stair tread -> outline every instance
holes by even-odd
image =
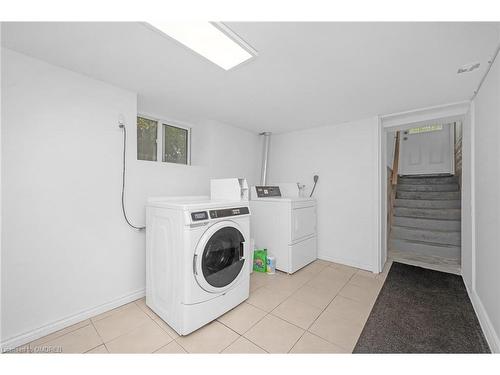
[[[407,227],[421,229],[433,230],[456,231],[461,231],[461,220],[447,220],[428,218],[419,218],[399,216],[393,216],[392,227],[397,226]]]
[[[460,234],[461,232],[460,230],[456,231],[452,230],[447,230],[431,229],[421,228],[404,226],[400,225],[392,225],[393,229],[396,228],[402,228],[414,231],[436,232],[441,233],[456,233]]]
[[[421,174],[417,175],[413,174],[415,175],[401,175],[400,178],[405,179],[419,179],[430,178],[434,179],[457,178],[457,176],[450,174]]]
[[[400,241],[411,244],[416,244],[432,246],[438,247],[451,248],[458,248],[462,247],[460,245],[446,244],[432,242],[424,241],[409,239],[391,238],[392,241]]]
[[[430,187],[435,188],[433,187],[440,186],[457,187],[459,186],[458,183],[454,183],[438,184],[408,184],[404,183],[406,184],[401,184],[401,185],[410,186],[426,187]],[[401,186],[400,185],[399,183],[397,186]]]
[[[457,199],[453,200],[452,199],[448,200],[427,200],[405,199],[397,198],[394,202],[394,207],[415,208],[438,208],[442,209],[453,208],[460,209],[461,205],[461,200]]]
[[[401,198],[397,198],[395,199],[396,203],[405,201],[403,202],[409,201],[414,203],[419,202],[429,202],[441,201],[438,199],[428,199],[430,200],[422,199],[411,199]],[[452,201],[461,202],[461,199],[447,199],[444,201],[450,202]]]
[[[461,222],[461,219],[439,219],[424,217],[416,217],[400,216],[396,216],[394,217],[409,218],[417,220],[432,221],[438,222],[440,221],[447,222],[453,221],[457,222]]]
[[[426,208],[414,207],[395,207],[393,213],[395,217],[406,217],[423,218],[427,218],[443,220],[459,220],[461,215],[461,209],[457,208],[432,208],[424,207]]]
[[[398,182],[407,183],[413,183],[417,184],[422,182],[439,183],[439,184],[444,183],[457,183],[459,178],[450,176],[436,177],[408,177],[402,176],[404,177],[399,177]]]
[[[427,218],[415,216],[398,215],[394,215],[394,217],[408,218],[421,219],[439,220],[446,221],[460,221],[459,219],[455,219],[439,218],[440,219],[432,218]]]
[[[403,207],[406,208],[418,210],[441,210],[439,211],[446,210],[450,210],[459,211],[462,209],[458,208],[443,208],[425,207]],[[403,208],[402,206],[401,208]]]
[[[398,190],[396,193],[396,198],[399,199],[425,200],[460,200],[460,191],[453,191],[451,192],[441,191],[435,192],[437,191],[428,192],[430,191],[404,191]]]

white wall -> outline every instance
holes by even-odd
[[[474,156],[475,222],[475,271],[474,292],[477,296],[476,308],[481,319],[493,351],[500,351],[500,249],[500,151],[500,60],[497,58],[474,101]]]
[[[137,112],[135,94],[2,48],[2,233],[2,347],[18,345],[110,308],[140,297],[145,287],[144,255],[145,247],[144,233],[130,229],[123,220],[120,207],[122,132],[117,127],[118,116],[122,114],[128,128],[128,212],[134,223],[144,224],[144,204],[147,196],[209,194],[209,177],[246,176],[253,185],[258,179],[261,147],[258,135],[226,125],[208,121],[193,127],[193,166],[135,161],[136,139],[135,119]]]
[[[473,115],[473,106],[464,117],[461,128],[462,136],[462,164],[461,187],[461,254],[461,271],[463,280],[469,291],[472,290],[474,275],[474,247],[475,241],[474,237],[475,233],[474,192],[474,160],[473,145],[474,141],[473,137],[474,133],[472,117]]]
[[[378,180],[379,163],[378,148],[378,118],[370,118],[362,120],[318,128],[275,135],[271,137],[269,172],[269,181],[280,182],[297,182],[306,183],[308,190],[312,188],[313,175],[318,174],[319,180],[315,193],[318,203],[318,254],[321,259],[334,261],[370,270],[377,270],[378,224],[379,217]]]

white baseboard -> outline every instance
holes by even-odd
[[[499,337],[493,326],[489,317],[477,293],[473,290],[469,289],[468,285],[464,282],[465,286],[470,299],[479,321],[481,327],[489,346],[492,353],[500,353],[500,342]]]
[[[39,328],[8,338],[1,342],[1,348],[9,350],[28,343],[32,341],[82,321],[102,313],[123,305],[138,299],[145,295],[145,288],[134,292],[98,306],[87,309],[78,313],[45,325]]]
[[[357,268],[369,271],[369,272],[373,272],[373,266],[371,265],[366,264],[344,259],[318,254],[318,259],[337,263]]]

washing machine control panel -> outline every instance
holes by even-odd
[[[249,214],[249,207],[237,207],[235,208],[220,209],[205,211],[199,211],[191,212],[190,214],[192,222],[206,221],[210,219],[217,219],[227,217],[245,215]]]
[[[226,217],[244,215],[249,214],[249,208],[247,207],[238,207],[236,208],[221,209],[215,210],[210,210],[210,218],[213,219]]]

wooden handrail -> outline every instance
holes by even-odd
[[[392,166],[391,183],[393,185],[397,185],[398,175],[399,163],[400,143],[400,131],[396,131],[396,137],[394,153],[394,157]]]
[[[394,213],[394,205],[396,197],[396,187],[398,180],[399,158],[400,135],[400,131],[397,131],[394,149],[394,157],[392,165],[392,171],[390,177],[388,180],[388,206],[387,215],[388,225],[387,238],[389,238],[390,232],[392,228],[393,219]]]

